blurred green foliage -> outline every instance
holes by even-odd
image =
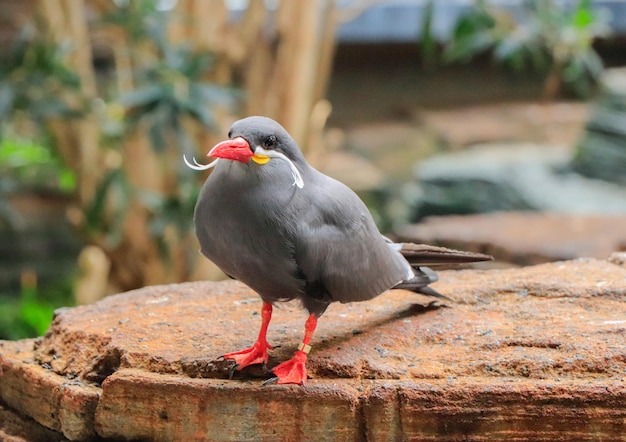
[[[0,225],[8,229],[12,229],[19,225],[19,216],[7,201],[7,196],[12,193],[31,189],[38,192],[47,191],[70,193],[74,191],[75,185],[74,173],[63,164],[51,148],[37,142],[19,137],[0,138]],[[51,322],[55,308],[73,304],[72,281],[67,275],[61,281],[38,286],[36,280],[36,275],[26,271],[23,275],[21,287],[16,291],[6,287],[0,292],[0,339],[19,339],[39,336],[45,333]]]
[[[167,242],[165,232],[171,226],[183,241],[192,233],[193,210],[199,189],[198,175],[190,172],[181,161],[171,162],[171,151],[177,151],[176,158],[192,157],[197,154],[197,134],[217,129],[216,108],[232,111],[243,96],[236,88],[216,84],[210,80],[216,59],[209,51],[194,49],[190,43],[173,43],[168,36],[168,22],[173,19],[172,12],[158,10],[156,0],[141,0],[130,2],[120,2],[102,18],[102,25],[118,27],[128,36],[128,51],[133,63],[131,73],[133,89],[120,91],[113,82],[100,90],[107,91],[100,96],[105,111],[99,113],[103,147],[124,155],[125,144],[134,133],[145,133],[154,154],[161,157],[162,169],[152,171],[174,185],[164,191],[149,191],[135,184],[139,182],[130,175],[137,170],[123,166],[124,156],[117,166],[106,170],[99,183],[92,201],[84,208],[85,222],[84,228],[89,237],[102,239],[106,247],[117,248],[125,239],[124,221],[133,203],[138,202],[150,213],[146,228],[160,252],[161,259],[168,264],[172,255],[177,253]],[[107,84],[106,79],[101,80],[101,86]]]
[[[71,278],[65,278],[55,283],[49,284],[43,287],[38,287],[34,279],[26,275],[18,296],[6,293],[0,293],[0,339],[9,339],[13,340],[41,336],[45,333],[51,322],[56,308],[73,304],[72,283]]]
[[[171,18],[171,12],[159,11],[154,0],[142,0],[123,3],[103,17],[103,22],[122,27],[129,36],[134,59],[142,60],[132,74],[136,84],[134,90],[121,92],[118,96],[112,97],[113,102],[122,106],[125,110],[125,124],[127,129],[131,130],[141,123],[146,124],[152,147],[159,152],[163,152],[166,147],[173,139],[182,152],[190,156],[196,152],[192,137],[183,126],[183,119],[188,118],[209,129],[216,129],[216,121],[214,111],[216,105],[232,109],[240,95],[237,89],[218,85],[207,80],[207,74],[213,70],[215,59],[211,52],[194,49],[190,44],[173,44],[167,37],[167,23]],[[193,176],[185,172],[181,178]]]
[[[220,106],[232,110],[242,96],[239,90],[215,84],[205,78],[214,69],[215,58],[210,52],[194,50],[189,44],[173,44],[167,37],[167,21],[171,19],[171,13],[156,10],[152,0],[123,3],[103,18],[104,22],[123,27],[132,41],[131,50],[141,51],[142,62],[133,73],[136,87],[113,98],[112,103],[123,108],[125,117],[120,137],[140,127],[147,132],[151,146],[159,154],[164,153],[168,146],[175,145],[182,154],[192,157],[197,153],[196,143],[184,121],[192,121],[209,130],[216,129],[215,107]],[[173,193],[166,194],[144,191],[136,192],[129,184],[123,174],[113,171],[103,180],[93,205],[87,214],[89,220],[95,221],[102,220],[101,211],[105,206],[101,203],[109,192],[116,192],[120,202],[118,215],[113,219],[123,219],[123,213],[131,198],[137,199],[154,214],[148,226],[165,260],[168,256],[167,246],[163,241],[165,229],[173,225],[181,238],[192,229],[192,216],[199,188],[196,176],[179,162],[177,173],[178,186]],[[113,235],[120,230],[114,226],[106,230]],[[150,47],[150,51],[146,52],[146,45]]]
[[[206,135],[217,128],[218,115],[233,113],[243,96],[236,88],[215,82],[216,55],[194,42],[173,40],[171,29],[186,19],[171,10],[161,10],[158,0],[104,3],[95,15],[86,17],[88,27],[103,29],[111,39],[97,48],[104,56],[94,61],[95,70],[77,68],[76,47],[91,46],[87,53],[94,53],[94,40],[78,41],[65,29],[48,29],[45,15],[24,29],[6,54],[0,54],[0,120],[4,121],[0,130],[0,216],[10,219],[7,191],[43,189],[70,194],[73,220],[79,237],[101,249],[112,261],[110,281],[117,290],[126,290],[150,283],[186,280],[192,271],[197,254],[193,245],[192,218],[201,177],[185,168],[181,155],[196,156],[199,142],[206,142]],[[113,47],[103,50],[107,43]]]
[[[485,0],[476,0],[474,6],[458,20],[451,40],[444,51],[444,60],[451,62],[468,62],[477,56],[491,51],[493,58],[498,62],[513,70],[523,72],[533,70],[547,75],[544,90],[546,96],[551,99],[563,89],[580,97],[586,97],[590,95],[604,68],[602,61],[593,47],[594,39],[608,35],[608,14],[594,10],[591,0],[577,0],[574,4],[552,0],[525,0],[522,17],[513,17],[509,12],[490,4]]]
[[[63,61],[66,53],[71,49],[69,44],[59,45],[43,37],[41,28],[45,28],[41,23],[33,24],[25,27],[8,50],[0,52],[0,121],[24,119],[40,124],[47,118],[54,116],[72,117],[77,115],[76,109],[68,105],[68,94],[72,94],[73,99],[78,100],[79,78]]]
[[[0,192],[16,191],[24,188],[57,190],[66,193],[74,192],[76,184],[74,172],[67,168],[50,147],[33,140],[19,137],[0,138]]]
[[[122,66],[104,50],[105,57],[94,61],[95,95],[89,95],[80,87],[91,79],[72,64],[77,46],[94,44],[94,40],[79,41],[57,37],[70,34],[47,28],[45,16],[24,27],[11,46],[0,52],[0,228],[17,229],[19,217],[9,203],[11,194],[34,191],[41,194],[60,193],[70,201],[78,236],[101,248],[111,260],[122,259],[113,265],[109,280],[120,290],[134,288],[150,281],[167,282],[186,279],[198,254],[191,243],[193,211],[201,177],[189,171],[180,159],[183,153],[189,157],[197,154],[197,141],[204,141],[207,133],[216,128],[217,112],[227,113],[234,110],[242,96],[237,89],[215,84],[213,71],[217,62],[213,54],[188,42],[175,43],[167,31],[171,20],[178,19],[173,12],[160,10],[157,0],[110,2],[94,16],[85,17],[90,27],[101,27],[121,38],[112,44],[121,44],[128,64]],[[23,284],[21,290],[0,289],[0,337],[13,339],[40,334],[48,327],[54,307],[73,304],[71,276],[67,281],[51,287]],[[143,157],[150,156],[148,162],[128,165],[128,154],[145,145],[149,147]],[[164,273],[173,268],[178,272],[157,276],[152,262],[153,248],[145,248],[155,243]],[[86,177],[93,183],[93,197],[82,199],[80,194]],[[142,213],[141,222],[134,221],[134,231],[129,230],[127,220],[131,209]],[[81,124],[88,120],[95,122],[85,137]],[[170,265],[171,259],[185,260],[184,264]],[[115,275],[116,268],[126,272],[123,276]],[[172,241],[172,230],[179,236]]]

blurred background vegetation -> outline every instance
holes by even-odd
[[[5,0],[0,6],[3,25],[0,59],[0,338],[15,339],[45,333],[55,307],[96,301],[106,295],[147,285],[220,277],[208,261],[199,258],[191,219],[197,194],[204,177],[183,167],[182,155],[202,157],[208,148],[224,137],[233,119],[255,113],[276,118],[291,132],[315,165],[334,174],[362,193],[383,229],[390,230],[396,222],[406,222],[406,213],[387,192],[407,176],[381,178],[370,162],[385,161],[378,150],[345,157],[352,140],[344,129],[363,123],[406,118],[414,104],[399,106],[407,96],[421,97],[417,106],[460,104],[467,95],[464,76],[485,69],[507,82],[502,99],[515,99],[516,87],[522,84],[528,98],[538,101],[592,97],[605,65],[597,50],[598,38],[609,36],[608,17],[595,9],[591,1],[524,1],[515,15],[493,2],[479,0],[462,10],[447,36],[436,35],[435,1],[420,1],[419,32],[414,41],[402,44],[340,43],[338,28],[383,2],[318,0],[314,2],[194,0]],[[431,154],[441,140],[440,134],[426,128],[421,131],[435,147],[412,148],[411,160]],[[398,143],[400,152],[390,166],[410,170],[403,143]],[[448,76],[453,71],[450,82],[430,90],[428,81]],[[398,77],[402,72],[418,72],[409,87]],[[453,92],[441,92],[452,83],[457,85]],[[422,87],[417,94],[410,87]]]

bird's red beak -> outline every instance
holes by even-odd
[[[207,155],[209,157],[215,157],[247,163],[254,154],[250,147],[249,143],[243,137],[237,137],[219,143],[212,148]]]

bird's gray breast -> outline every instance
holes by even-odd
[[[272,160],[264,165],[239,163],[231,161],[221,162],[208,178],[200,193],[195,211],[194,221],[202,253],[216,264],[228,275],[245,283],[267,300],[291,299],[297,296],[302,289],[302,282],[297,279],[297,267],[294,256],[293,233],[290,228],[298,214],[297,193],[299,189],[294,185],[288,166],[284,168],[281,161]]]

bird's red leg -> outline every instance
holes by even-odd
[[[273,307],[271,303],[264,302],[261,312],[262,322],[257,341],[250,348],[235,352],[228,353],[222,356],[225,359],[234,360],[236,369],[240,370],[250,365],[264,363],[268,363],[268,357],[267,350],[273,348],[267,343],[266,336],[268,327],[271,319]]]
[[[303,340],[298,349],[294,354],[293,358],[280,364],[272,370],[277,379],[277,384],[305,384],[307,377],[306,363],[308,354],[311,349],[310,342],[317,324],[317,316],[311,313],[305,324],[305,335]]]

